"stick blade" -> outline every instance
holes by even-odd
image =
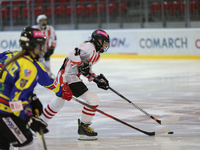
[[[168,119],[164,120],[161,121],[161,125],[163,125],[170,124],[179,120],[181,118],[179,117],[181,116],[178,115],[174,116]]]
[[[46,149],[44,147],[42,138],[40,134],[38,133],[40,132],[36,132],[36,135],[39,143],[43,150],[44,149]]]
[[[163,134],[166,133],[170,132],[170,129],[168,128],[163,128],[165,129],[161,129],[157,131],[155,131],[155,135]]]

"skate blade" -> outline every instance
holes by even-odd
[[[83,135],[79,135],[78,140],[83,140],[88,141],[97,140],[98,138],[98,136],[89,136]]]

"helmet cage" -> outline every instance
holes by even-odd
[[[105,31],[101,30],[95,30],[92,34],[92,41],[95,45],[96,51],[102,53],[106,52],[109,48],[110,46],[110,41],[109,36]],[[102,51],[101,49],[106,41],[107,45]],[[98,41],[101,40],[102,42],[102,44]]]

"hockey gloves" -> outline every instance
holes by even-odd
[[[32,110],[38,109],[39,113],[39,115],[41,115],[43,111],[43,106],[39,99],[37,98],[36,94],[33,93],[31,97],[30,106],[31,104]],[[34,117],[36,115],[34,111],[33,112]]]
[[[45,53],[44,57],[46,61],[50,60],[50,57],[53,53],[55,48],[52,46],[50,46],[48,51]]]
[[[97,81],[96,79],[93,80],[97,85],[99,88],[106,90],[109,88],[109,82],[108,81],[103,74],[101,74],[98,76],[96,77],[100,80]]]
[[[89,75],[90,68],[89,63],[89,62],[85,60],[85,62],[84,60],[82,64],[78,66],[78,69],[79,73],[85,76]]]
[[[61,98],[65,100],[70,101],[72,98],[72,92],[69,86],[68,85],[67,81],[62,87],[62,94]]]
[[[49,125],[41,119],[33,116],[29,116],[31,117],[28,117],[26,121],[27,121],[27,125],[35,132],[39,132],[40,130],[41,128],[45,134],[46,132],[47,134],[48,130],[46,127]]]

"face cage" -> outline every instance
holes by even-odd
[[[102,43],[107,42],[107,46],[102,50],[98,52],[102,53],[107,52],[107,50],[108,50],[110,46],[110,42],[105,41],[107,40],[101,40],[104,42]],[[99,48],[100,46],[100,48],[104,46],[98,42],[100,44]]]
[[[43,51],[43,48],[44,44],[36,44],[36,47],[35,48],[41,51]]]
[[[35,49],[39,50],[40,52],[41,53],[37,54],[35,59],[38,61],[39,61],[39,59],[44,57],[44,56],[43,48],[44,44],[39,43],[41,44],[36,44]],[[33,52],[34,52],[34,51],[33,50]]]
[[[95,45],[97,46],[98,50],[96,50],[100,52],[100,53],[104,53],[105,52],[109,49],[110,45],[110,42],[108,42],[104,39],[100,39],[102,40],[102,43],[107,42],[107,46],[102,50],[100,51],[100,49],[104,46],[94,37],[92,37],[96,40],[94,40],[96,44]],[[98,45],[99,43],[99,47]],[[97,43],[98,43],[98,44],[97,45]]]

